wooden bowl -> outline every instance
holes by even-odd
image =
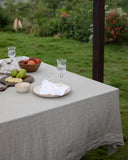
[[[18,63],[20,67],[20,68],[25,69],[26,69],[27,72],[33,72],[37,71],[37,70],[40,66],[41,63],[31,64],[32,65],[26,64],[25,63],[24,65],[23,60],[19,61]]]

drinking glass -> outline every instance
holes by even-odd
[[[11,61],[12,63],[13,61],[14,56],[15,58],[16,53],[15,49],[17,48],[15,47],[8,47],[8,56],[10,57]]]
[[[63,83],[63,79],[62,81],[63,77],[63,72],[66,71],[66,64],[67,60],[65,59],[57,59],[57,69],[60,73],[60,82]]]

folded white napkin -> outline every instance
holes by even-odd
[[[1,58],[0,63],[1,64],[2,62],[2,65],[0,65],[1,66],[0,71],[1,74],[10,74],[11,70],[14,69],[19,69],[18,62],[16,60],[18,59],[16,58],[15,57],[13,62],[12,63],[10,58],[9,57],[8,59],[4,59],[2,60]],[[11,64],[8,64],[8,62],[11,62]]]
[[[3,74],[10,74],[11,70],[14,69],[13,65],[7,64],[7,62],[3,60],[2,59],[2,64],[0,69],[0,73]]]
[[[0,60],[0,65],[4,64],[3,63],[3,60]]]
[[[42,83],[41,89],[40,90],[40,94],[48,95],[47,94],[53,95],[57,95],[61,96],[65,94],[65,92],[66,92],[70,91],[70,87],[66,85],[64,86],[59,86],[52,82],[47,80],[43,80]]]
[[[10,74],[11,70],[14,69],[18,69],[19,71],[20,68],[18,64],[18,61],[29,58],[25,56],[19,56],[21,57],[17,57],[13,58],[13,62],[12,63],[10,58],[5,59],[1,59],[0,62],[0,74]],[[8,64],[8,62],[11,62],[11,64]]]

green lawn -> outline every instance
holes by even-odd
[[[33,35],[29,35],[18,33],[8,33],[0,32],[0,59],[8,57],[7,52],[7,46],[16,46],[16,56],[31,56],[40,58],[43,61],[49,64],[56,66],[56,58],[67,58],[67,70],[71,71],[80,75],[92,78],[92,44],[76,41],[72,39],[55,39],[52,37],[33,37]],[[124,44],[113,44],[105,45],[104,76],[104,83],[114,86],[120,89],[120,108],[122,123],[124,138],[125,142],[125,146],[119,148],[118,152],[110,156],[107,156],[107,147],[105,146],[95,150],[91,151],[80,160],[128,160],[128,45]]]

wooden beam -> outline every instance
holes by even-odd
[[[93,0],[93,79],[99,81],[99,82],[103,82],[104,70],[104,24],[105,10],[104,12],[105,4],[105,0]]]

